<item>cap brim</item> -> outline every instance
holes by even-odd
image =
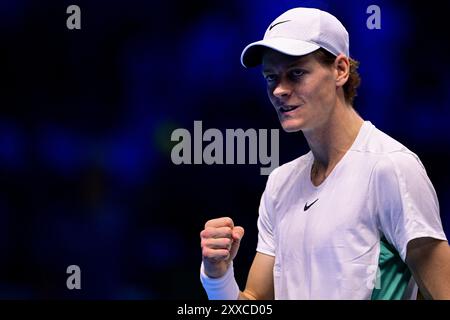
[[[306,41],[282,38],[271,38],[252,43],[245,47],[241,55],[241,63],[245,68],[254,67],[262,63],[262,56],[265,50],[265,49],[269,48],[284,54],[294,56],[300,56],[308,54],[320,48],[320,46]]]

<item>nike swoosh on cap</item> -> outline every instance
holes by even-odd
[[[269,27],[269,31],[273,29],[272,28],[276,26],[277,25],[287,22],[292,21],[290,20],[286,20],[284,21],[278,22],[274,24]]]

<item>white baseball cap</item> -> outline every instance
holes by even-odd
[[[327,12],[313,8],[295,8],[287,11],[278,17],[270,24],[265,33],[263,40],[252,43],[245,47],[241,55],[241,62],[244,67],[253,67],[259,65],[261,62],[264,49],[269,48],[288,55],[295,56],[300,56],[308,54],[322,47],[336,56],[343,54],[349,57],[349,36],[347,31],[340,21],[335,17]]]

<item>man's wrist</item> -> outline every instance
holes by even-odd
[[[233,263],[231,262],[223,276],[218,278],[212,278],[206,275],[204,268],[204,263],[202,262],[200,270],[200,279],[203,286],[208,296],[208,300],[237,300],[239,296],[239,288],[236,281],[234,276],[234,272]]]

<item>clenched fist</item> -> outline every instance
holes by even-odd
[[[212,278],[217,278],[223,276],[227,270],[229,265],[236,255],[239,248],[240,242],[244,234],[244,229],[239,226],[234,226],[233,219],[224,216],[223,218],[213,219],[206,222],[204,230],[202,230],[200,234],[204,269],[206,275]]]

